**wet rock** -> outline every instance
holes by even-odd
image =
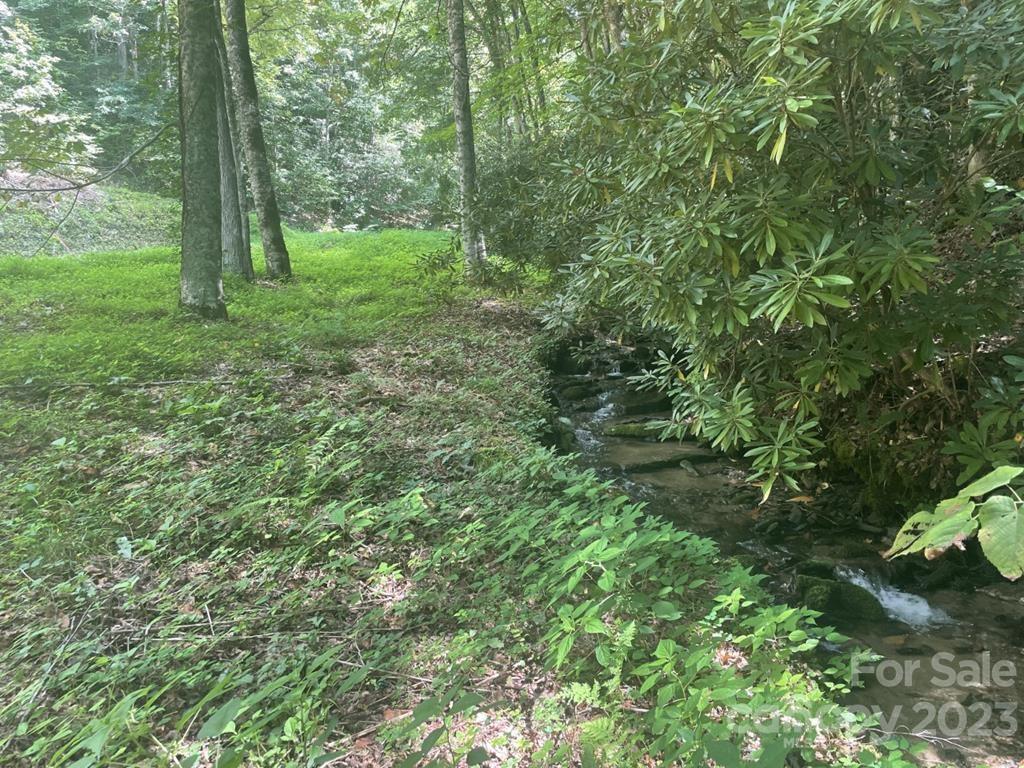
[[[679,468],[680,462],[687,461],[694,465],[716,461],[718,456],[698,443],[688,442],[673,443],[640,441],[625,439],[616,439],[606,442],[604,458],[607,463],[627,472],[650,472],[662,469]]]
[[[583,339],[573,340],[565,340],[561,341],[549,351],[546,361],[548,367],[556,373],[561,374],[585,374],[589,366],[581,357],[579,353],[582,348]]]
[[[872,594],[864,588],[845,582],[808,575],[798,575],[796,579],[796,591],[802,602],[808,607],[837,618],[854,619],[869,621],[884,621],[886,617],[885,611]]]
[[[978,591],[992,598],[1019,605],[1024,607],[1024,582],[1016,582],[1014,583],[1006,582],[978,588]]]
[[[670,399],[662,392],[649,392],[627,391],[622,393],[615,398],[618,412],[626,416],[648,415],[671,410],[672,406]]]
[[[573,411],[579,413],[592,413],[598,410],[601,406],[600,399],[596,396],[592,396],[584,400],[578,401],[572,404]]]
[[[679,462],[679,466],[680,470],[688,474],[692,477],[700,477],[701,473],[696,468],[690,461],[685,459]]]
[[[599,380],[585,380],[563,386],[558,393],[565,399],[571,401],[578,401],[593,397],[605,389],[605,383]]]
[[[551,423],[547,442],[558,451],[565,453],[573,452],[577,447],[577,441],[574,428],[572,423],[567,417],[559,417]]]
[[[935,654],[935,650],[929,646],[922,644],[905,644],[897,649],[897,654],[903,656],[910,656],[921,657],[932,656]]]
[[[835,572],[835,562],[825,559],[810,559],[800,563],[796,567],[797,574],[802,575],[812,576],[824,579],[830,579],[834,578]]]
[[[604,435],[612,437],[656,439],[660,430],[652,428],[650,421],[633,421],[608,424],[603,431]]]

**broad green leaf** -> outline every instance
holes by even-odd
[[[978,537],[986,557],[993,563],[1003,576],[1013,581],[1024,575],[1024,518],[1017,503],[1007,496],[994,496],[986,501],[979,510],[980,529]]]
[[[922,549],[934,549],[945,550],[958,540],[963,540],[974,534],[978,526],[978,521],[973,515],[973,505],[952,516],[943,518],[926,530],[918,541],[907,552],[918,551]]]
[[[707,754],[715,763],[723,768],[738,768],[742,765],[742,761],[739,748],[731,742],[725,741],[710,741],[704,745]]]
[[[205,721],[198,734],[198,739],[208,739],[218,737],[230,728],[242,704],[241,698],[233,698],[219,708]]]
[[[996,469],[960,490],[958,497],[971,497],[983,495],[1006,485],[1024,471],[1024,467],[1004,466]]]
[[[665,601],[657,601],[652,606],[652,610],[655,616],[661,619],[668,620],[675,620],[681,617],[681,613],[678,609],[675,604]]]
[[[416,724],[421,724],[432,718],[440,716],[443,712],[441,704],[435,699],[428,699],[419,703],[413,710],[413,722]]]

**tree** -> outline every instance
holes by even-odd
[[[218,91],[218,131],[221,187],[222,255],[223,270],[241,275],[251,282],[255,276],[252,261],[247,202],[233,94],[231,89],[226,49],[220,27],[218,23],[217,47],[218,59],[222,87]],[[220,17],[219,2],[217,8],[218,22]]]
[[[228,31],[227,50],[230,74],[236,103],[236,112],[244,157],[249,173],[249,179],[258,217],[268,277],[282,278],[291,276],[290,258],[284,240],[279,212],[260,114],[257,88],[250,50],[244,0],[225,0]]]
[[[453,109],[456,132],[460,185],[460,213],[463,251],[467,266],[472,267],[480,263],[485,256],[475,208],[476,188],[476,161],[470,93],[470,76],[466,43],[464,9],[463,0],[447,0],[447,21],[449,48],[452,70]]]
[[[56,75],[57,58],[46,53],[42,41],[33,29],[0,0],[0,115],[0,170],[26,160],[51,166],[89,162],[96,152],[93,140],[81,130],[81,119],[69,113],[65,104],[69,101]]]
[[[204,317],[225,320],[227,315],[223,297],[221,273],[221,188],[218,135],[218,93],[221,82],[215,42],[219,23],[213,4],[207,0],[179,0],[179,100],[181,143],[182,208],[182,244],[180,298],[182,306]]]

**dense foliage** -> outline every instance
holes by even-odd
[[[749,572],[719,555],[713,542],[676,529],[535,442],[548,416],[543,372],[522,314],[494,301],[486,311],[464,290],[435,306],[415,265],[418,253],[438,244],[438,234],[295,236],[289,244],[304,281],[272,291],[240,285],[234,323],[200,325],[167,311],[176,265],[172,250],[0,262],[1,321],[24,321],[2,352],[0,406],[4,557],[2,718],[13,725],[0,738],[4,758],[18,765],[321,765],[337,759],[412,765],[425,754],[438,766],[487,760],[562,765],[580,754],[609,765],[640,765],[653,753],[738,766],[740,751],[775,766],[795,747],[811,765],[906,764],[895,748],[871,745],[832,698],[847,687],[848,656],[823,665],[813,656],[822,641],[841,639],[816,625],[813,612],[773,604]],[[96,293],[113,271],[117,290]]]
[[[566,288],[550,312],[550,325],[568,329],[591,326],[653,344],[661,354],[646,381],[671,393],[677,407],[668,434],[694,433],[727,450],[744,450],[766,494],[780,478],[795,487],[799,475],[826,460],[854,469],[873,485],[875,501],[926,497],[1018,456],[1021,418],[1015,372],[999,358],[1013,347],[1020,311],[1021,115],[1017,98],[1024,76],[1020,47],[1021,9],[1017,3],[913,2],[634,3],[626,13],[627,43],[579,68],[570,90],[575,100],[566,131],[547,145],[558,161],[527,173],[516,231],[533,230],[525,245],[571,263]]]

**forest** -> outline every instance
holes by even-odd
[[[1024,2],[1013,0],[0,0],[0,767],[308,768],[402,766],[800,768],[814,766],[1024,768],[1024,336]]]

